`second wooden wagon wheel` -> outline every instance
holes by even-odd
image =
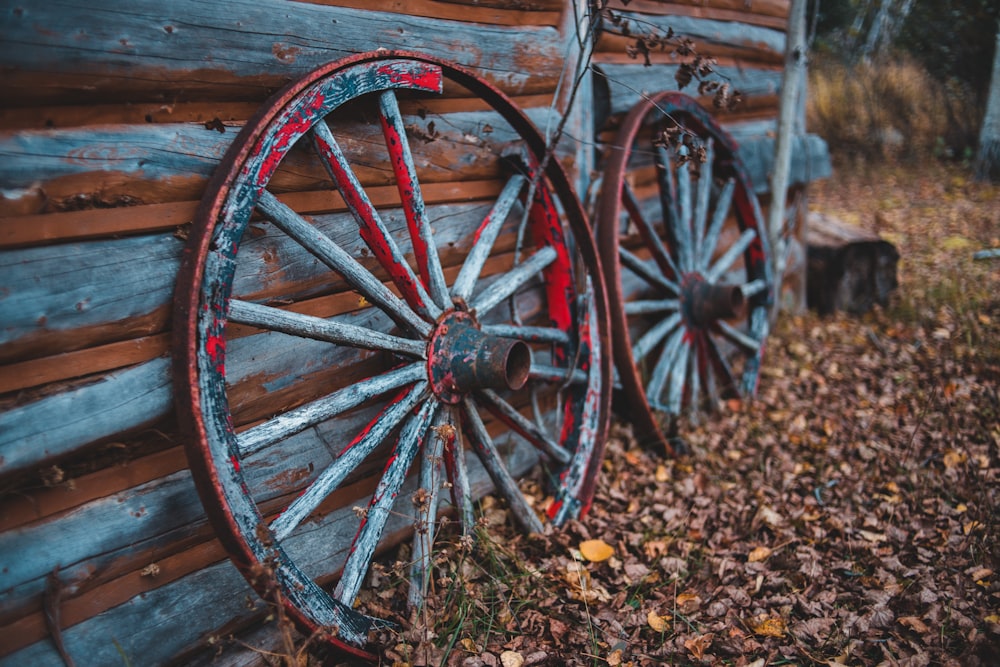
[[[545,160],[545,142],[527,119],[500,91],[458,66],[415,53],[380,51],[325,65],[278,93],[245,126],[214,176],[199,210],[179,279],[175,311],[177,396],[181,418],[190,432],[189,458],[199,492],[216,531],[234,562],[261,594],[279,600],[306,633],[327,629],[336,648],[371,658],[367,634],[380,623],[354,610],[377,546],[401,513],[415,530],[411,595],[418,603],[430,566],[430,547],[439,496],[446,489],[466,529],[472,529],[472,498],[465,461],[466,446],[475,454],[525,530],[538,531],[543,526],[507,468],[497,439],[515,433],[539,450],[554,486],[549,518],[557,523],[586,511],[592,497],[609,417],[611,360],[603,279],[588,223],[559,163]],[[424,155],[451,141],[461,143],[496,187],[490,203],[433,209],[426,201],[421,176],[441,155]],[[479,124],[481,137],[418,123],[420,100],[440,93],[445,85],[459,85],[488,103],[489,125]],[[297,446],[320,438],[332,455],[322,469],[296,467]],[[337,507],[354,522],[343,539],[321,528]],[[340,507],[361,489],[369,500],[363,508]],[[420,489],[402,496],[412,463]],[[284,485],[279,495],[258,480],[266,473]],[[404,121],[401,102],[418,113]],[[284,364],[295,370],[280,374],[267,369]],[[453,228],[462,219],[475,221],[465,228]]]
[[[773,291],[765,227],[751,181],[736,152],[736,144],[695,100],[681,93],[664,92],[643,100],[627,114],[609,154],[598,203],[597,220],[599,244],[608,283],[616,368],[635,423],[642,437],[659,442],[672,451],[657,414],[672,418],[686,410],[695,412],[725,398],[747,396],[755,391],[768,325],[768,314]]]

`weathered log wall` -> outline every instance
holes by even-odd
[[[559,81],[579,50],[575,15],[565,0],[465,2],[457,0],[314,0],[229,0],[222,2],[132,0],[0,2],[0,279],[0,665],[61,665],[53,634],[60,634],[77,664],[165,664],[189,661],[215,634],[246,630],[263,617],[263,606],[224,556],[196,497],[174,421],[169,363],[171,298],[185,235],[208,178],[245,120],[273,91],[322,63],[377,47],[419,50],[466,65],[503,89],[542,126],[553,127],[571,88]],[[628,11],[694,36],[747,93],[748,105],[726,122],[744,144],[755,175],[766,172],[778,90],[786,1],[721,0],[663,3],[633,0]],[[437,132],[420,174],[431,215],[443,254],[464,252],[475,220],[504,183],[476,157],[494,124],[482,101],[461,90],[447,88],[442,98],[402,103],[409,125]],[[673,66],[665,56],[648,69],[624,56],[622,39],[602,35],[594,58],[600,75],[585,83],[570,116],[563,152],[586,187],[596,116],[604,132],[641,91],[670,87]],[[272,456],[283,461],[255,484],[281,498],[330,461],[322,430],[300,434]],[[275,189],[289,206],[335,228],[346,207],[314,165],[302,163]],[[245,294],[297,294],[315,315],[337,313],[336,298],[309,300],[316,274],[309,263],[289,259],[286,265],[237,277]],[[333,543],[356,526],[350,506],[373,483],[369,476],[343,491],[305,539]],[[373,161],[361,177],[376,206],[397,202],[388,164]],[[232,371],[247,380],[241,390],[249,420],[262,393],[249,365]],[[291,360],[271,359],[269,382],[281,387],[299,371]],[[343,145],[348,154],[367,153],[376,138],[360,126]],[[798,173],[821,177],[822,166],[808,150]],[[514,449],[512,469],[523,472],[534,461],[529,451]],[[327,572],[335,555],[317,548],[316,572]],[[247,251],[265,256],[271,249],[266,235],[248,244]],[[248,335],[240,343],[267,351],[266,339]],[[403,519],[390,532],[406,530]]]

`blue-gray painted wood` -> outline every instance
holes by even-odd
[[[107,374],[94,382],[0,413],[0,474],[26,470],[52,461],[97,441],[150,424],[168,415],[172,407],[172,391],[168,359],[158,358],[149,362]]]
[[[555,27],[524,26],[502,27],[279,0],[229,0],[222,2],[135,0],[106,0],[97,4],[70,0],[53,0],[43,3],[8,3],[0,15],[0,59],[16,73],[35,73],[39,79],[61,74],[70,94],[99,102],[116,95],[121,101],[162,100],[170,104],[177,96],[197,94],[210,99],[260,99],[261,93],[300,76],[321,64],[359,52],[388,48],[422,51],[464,64],[515,92],[537,86],[540,72],[525,69],[524,53],[537,62],[549,62],[556,73],[563,59],[563,38]],[[67,90],[20,90],[22,97],[65,95]],[[86,79],[87,89],[70,83],[72,76]]]
[[[779,60],[784,52],[786,39],[784,31],[775,29],[736,22],[706,19],[676,15],[649,15],[631,11],[623,10],[614,12],[630,23],[629,27],[634,35],[653,33],[664,37],[670,29],[677,35],[695,40],[700,54],[713,55],[712,44],[745,49],[750,58],[761,51],[768,52]],[[608,30],[615,30],[614,26],[608,26]]]
[[[132,665],[161,665],[232,621],[259,616],[262,606],[257,597],[230,563],[225,560],[132,599],[63,631],[63,636],[67,649],[80,665],[121,665],[119,645]],[[335,571],[357,530],[358,519],[349,504],[317,521],[304,524],[285,541],[288,551],[308,574],[314,576]],[[62,667],[62,662],[49,638],[0,658],[1,667],[19,667],[23,665]],[[414,509],[410,500],[417,487],[412,477],[400,493],[397,505],[389,520],[385,534],[408,530],[414,521]],[[512,436],[510,441],[498,443],[512,448],[504,454],[512,475],[522,476],[538,459],[534,449]],[[479,497],[493,490],[491,480],[475,457],[469,458],[473,495]]]
[[[611,114],[625,113],[640,101],[642,96],[665,90],[677,90],[675,74],[679,66],[662,64],[646,67],[641,64],[605,64],[595,65],[595,85],[599,90],[604,89],[609,97],[609,110]],[[710,79],[729,82],[733,88],[742,92],[744,96],[763,95],[774,95],[779,92],[782,76],[780,69],[759,69],[750,67],[742,68],[727,66],[718,66]],[[697,83],[692,83],[682,91],[690,95],[697,94]]]

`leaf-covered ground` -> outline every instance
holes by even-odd
[[[595,504],[585,520],[543,536],[524,536],[512,527],[504,508],[488,497],[483,504],[480,541],[474,548],[445,533],[439,540],[435,586],[423,615],[387,643],[385,665],[781,665],[1000,665],[1000,330],[1000,259],[973,261],[974,250],[1000,246],[1000,188],[974,184],[957,168],[920,168],[839,169],[836,179],[813,188],[812,208],[876,229],[900,249],[899,289],[890,308],[860,317],[783,316],[771,338],[757,401],[726,405],[716,414],[680,429],[692,453],[672,461],[636,446],[628,424],[616,419]],[[397,555],[399,567],[379,567],[374,603],[388,609],[405,597],[404,550]],[[538,487],[527,479],[525,493],[543,503]]]

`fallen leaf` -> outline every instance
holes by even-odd
[[[525,661],[524,657],[519,652],[507,650],[500,653],[500,661],[503,667],[522,667]]]
[[[766,560],[772,553],[771,549],[765,546],[758,546],[752,550],[748,556],[748,562],[760,562]]]
[[[865,530],[859,530],[859,534],[867,540],[871,542],[879,543],[888,540],[884,534]]]
[[[705,650],[711,645],[714,637],[713,633],[706,634],[697,636],[684,641],[684,645],[698,661],[703,658]]]
[[[669,617],[660,615],[655,611],[650,611],[647,615],[647,622],[650,628],[657,632],[665,632],[670,628]]]
[[[601,562],[606,560],[614,554],[614,548],[602,540],[598,539],[582,541],[579,546],[579,550],[583,557],[589,561],[594,562]]]
[[[702,600],[696,593],[689,593],[685,592],[677,595],[676,600],[677,607],[680,609],[682,613],[689,614],[697,610],[701,606]]]
[[[784,622],[781,618],[771,617],[759,617],[756,621],[751,621],[750,626],[753,632],[758,635],[780,638],[784,637],[786,633],[786,627]]]
[[[903,617],[899,617],[897,620],[900,624],[913,630],[921,634],[929,632],[929,628],[919,617],[911,616],[907,616]]]
[[[607,656],[606,660],[607,664],[611,667],[618,667],[622,662],[622,657],[623,653],[622,649],[616,649]]]

